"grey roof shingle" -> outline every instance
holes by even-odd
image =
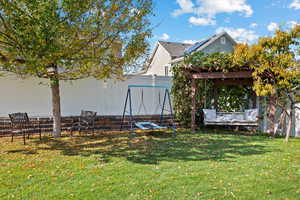
[[[206,46],[206,44],[207,44],[217,39],[225,34],[226,34],[226,32],[222,32],[222,33],[217,34],[205,39],[195,43],[196,44],[190,44],[174,42],[169,42],[159,41],[160,44],[168,51],[172,58],[173,59],[175,58],[184,56],[185,53],[191,53],[197,50],[200,50]]]
[[[169,42],[159,41],[160,44],[168,51],[172,58],[177,57],[183,56],[185,51],[186,50],[192,46],[194,45],[192,44],[181,43],[175,42]]]
[[[206,44],[211,44],[209,43],[213,42],[222,36],[227,35],[231,40],[231,38],[226,32],[222,32],[218,34],[216,34],[208,38],[195,43],[195,44],[188,49],[187,49],[185,53],[189,54],[195,51],[202,50],[208,45]],[[235,43],[234,39],[233,42],[234,43]]]

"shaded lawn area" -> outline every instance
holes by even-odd
[[[95,136],[53,138],[45,137],[40,142],[38,138],[28,140],[28,145],[23,146],[21,138],[16,138],[15,143],[10,143],[10,138],[0,138],[0,199],[119,199],[237,199],[300,199],[300,139],[293,139],[288,143],[284,143],[282,139],[272,139],[262,136],[245,136],[225,134],[210,134],[199,132],[194,135],[182,130],[176,138],[169,135],[163,136],[148,136],[142,135],[130,140],[127,134],[113,133],[100,133]]]

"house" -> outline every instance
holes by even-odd
[[[203,40],[194,44],[190,44],[174,42],[170,42],[158,41],[158,42],[153,52],[148,64],[146,68],[146,75],[172,76],[172,72],[171,69],[173,65],[183,60],[185,54],[189,54],[196,51],[202,51],[206,53],[221,52],[229,52],[233,51],[235,45],[237,44],[231,36],[227,32],[222,32],[211,37]]]

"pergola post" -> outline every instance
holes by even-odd
[[[218,110],[218,97],[219,99],[218,89],[219,89],[217,85],[215,83],[214,86],[213,91],[214,105],[214,109]]]
[[[257,96],[255,92],[253,92],[252,97],[252,107],[253,109],[257,108]]]
[[[191,91],[192,89],[191,93],[192,103],[191,118],[191,129],[192,133],[195,133],[196,131],[196,82],[194,78],[192,78],[192,86]]]

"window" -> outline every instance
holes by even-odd
[[[226,44],[226,39],[227,38],[223,37],[221,39],[221,44]]]
[[[168,66],[165,66],[165,76],[168,76],[169,68]]]

